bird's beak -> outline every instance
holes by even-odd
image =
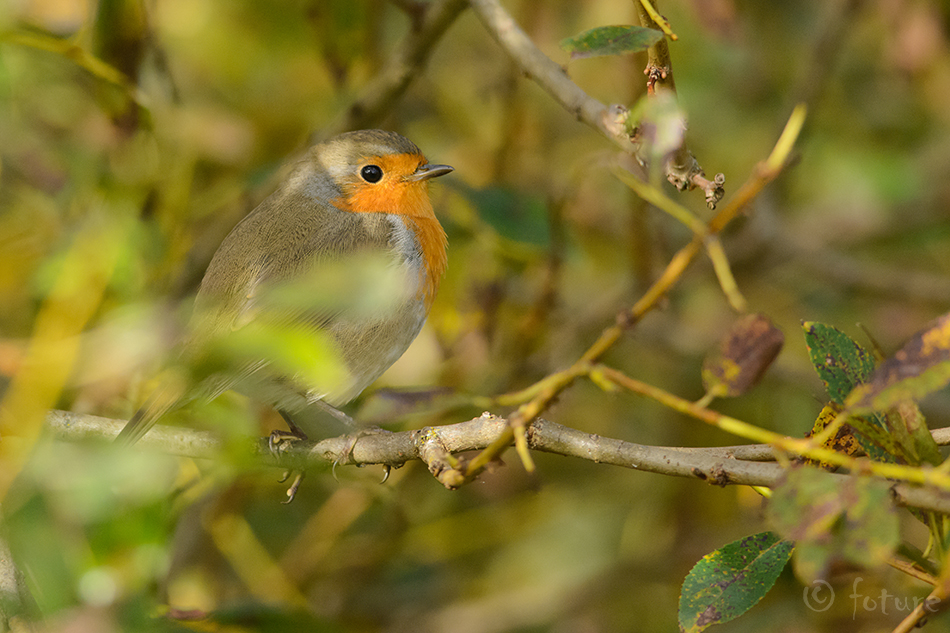
[[[405,181],[413,182],[426,180],[448,174],[455,170],[451,166],[439,164],[423,164],[418,167],[415,172],[405,177]]]

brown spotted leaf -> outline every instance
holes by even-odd
[[[803,329],[810,356],[818,374],[824,383],[833,404],[844,406],[853,393],[864,389],[875,373],[874,355],[843,332],[831,326],[814,322],[804,322]],[[875,411],[858,411],[849,418],[849,424],[841,430],[852,433],[868,456],[877,461],[919,464],[923,461],[939,463],[936,447],[920,416],[911,416],[909,409],[906,417],[895,412]]]
[[[717,352],[710,354],[704,362],[702,372],[703,383],[706,391],[719,396],[735,397],[743,394],[756,384],[777,356],[784,342],[784,334],[776,328],[767,316],[760,314],[749,314],[737,320],[733,325],[730,331],[721,341]]]
[[[845,402],[846,409],[854,413],[885,410],[895,407],[908,400],[917,400],[946,386],[950,381],[950,312],[933,321],[928,327],[914,335],[899,351],[879,365],[866,383],[858,386],[850,393]]]
[[[860,441],[855,435],[855,428],[851,425],[846,423],[841,426],[837,433],[826,441],[825,446],[837,452],[852,456],[859,456],[863,451]],[[836,419],[841,410],[840,406],[833,401],[824,406],[814,424],[810,435],[815,435],[819,433],[829,424]],[[823,461],[807,459],[804,462],[818,465],[821,469],[832,471],[836,470],[837,466]]]
[[[811,360],[833,403],[842,404],[849,393],[859,384],[867,381],[875,368],[874,355],[837,328],[817,322],[803,322],[802,326]]]
[[[705,556],[693,568],[684,581],[680,597],[678,618],[682,632],[697,633],[713,625],[727,622],[743,614],[760,601],[772,587],[789,560],[794,545],[771,532],[764,532],[746,537],[728,544]]]

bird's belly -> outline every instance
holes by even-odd
[[[337,407],[354,399],[403,355],[422,328],[428,313],[428,302],[425,295],[426,268],[420,252],[418,240],[400,216],[387,217],[391,226],[390,253],[394,258],[390,272],[400,272],[392,281],[399,290],[386,307],[378,311],[345,310],[319,325],[319,329],[329,334],[336,346],[344,375],[330,384],[310,384],[298,377],[278,375],[266,363],[244,377],[233,387],[254,398],[271,404],[277,408],[291,414],[302,411],[318,399]],[[354,289],[359,295],[363,289]]]
[[[345,404],[356,397],[401,357],[421,330],[427,316],[423,301],[414,299],[407,302],[397,314],[390,318],[355,323],[339,322],[331,326],[331,332],[337,344],[349,377],[343,387],[323,394],[320,398],[334,406]]]
[[[343,375],[331,385],[323,384],[308,384],[299,378],[276,374],[265,365],[239,379],[233,388],[255,399],[272,404],[275,408],[293,414],[310,407],[317,398],[337,408],[354,399],[401,357],[421,330],[427,315],[423,300],[413,300],[405,303],[395,315],[384,318],[336,321],[327,330],[336,344]]]

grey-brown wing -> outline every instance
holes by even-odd
[[[345,273],[346,261],[366,255],[391,253],[392,226],[381,214],[355,214],[314,202],[305,192],[299,191],[275,193],[238,224],[219,247],[203,279],[196,302],[196,313],[214,322],[206,327],[238,329],[257,317],[270,295],[278,304],[268,306],[288,319],[303,320],[317,325],[333,318],[338,305],[320,292],[324,285],[331,285],[333,273]]]

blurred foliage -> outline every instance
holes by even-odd
[[[764,529],[762,501],[753,493],[537,454],[538,475],[527,476],[515,459],[455,493],[440,489],[420,463],[407,464],[380,487],[378,469],[311,473],[295,503],[284,508],[276,472],[115,451],[94,444],[66,446],[40,439],[24,464],[0,463],[5,535],[28,580],[45,630],[90,630],[565,631],[670,630],[676,626],[678,590],[695,561],[722,544]],[[127,419],[173,341],[207,262],[229,229],[273,188],[283,162],[351,104],[409,30],[411,20],[397,5],[376,0],[298,0],[276,4],[236,0],[99,1],[26,0],[0,4],[0,382],[25,395],[17,416],[0,420],[3,442],[29,444],[49,406]],[[950,304],[950,53],[947,8],[932,0],[770,3],[669,0],[661,7],[680,38],[671,47],[680,105],[689,117],[688,143],[708,173],[725,172],[727,200],[771,148],[794,103],[807,101],[810,116],[796,165],[756,200],[749,214],[722,238],[749,310],[767,314],[786,335],[786,346],[761,383],[741,397],[717,404],[722,412],[792,436],[809,431],[825,396],[798,331],[802,320],[836,324],[860,339],[859,321],[888,354]],[[436,385],[485,396],[519,389],[573,361],[658,272],[688,236],[684,228],[641,202],[604,167],[611,146],[523,78],[471,14],[465,12],[437,47],[427,69],[377,125],[406,134],[432,159],[458,170],[433,186],[433,201],[449,236],[449,270],[424,332],[378,386]],[[662,311],[649,316],[605,360],[631,375],[693,400],[702,395],[701,361],[735,320],[707,262],[691,268]],[[547,415],[571,427],[646,444],[704,446],[736,441],[650,402],[577,383]],[[832,578],[840,599],[824,612],[807,608],[790,573],[731,630],[829,630],[900,620],[907,613],[851,610],[852,571]],[[557,43],[592,27],[636,22],[635,7],[627,0],[504,2],[542,50],[563,65],[570,59]],[[566,66],[573,80],[605,103],[633,104],[643,89],[643,55],[581,59]],[[281,425],[277,415],[231,394],[193,415],[228,422],[242,434],[260,418],[262,432]],[[926,587],[896,572],[877,572],[860,586],[863,595],[923,596]],[[922,403],[931,426],[947,426],[950,398],[940,392]],[[412,425],[452,422],[480,412],[472,408],[413,418]],[[709,217],[701,194],[673,194],[699,216]],[[161,603],[180,616],[215,611],[214,621],[165,620]],[[927,541],[923,528],[907,517],[904,538]]]

